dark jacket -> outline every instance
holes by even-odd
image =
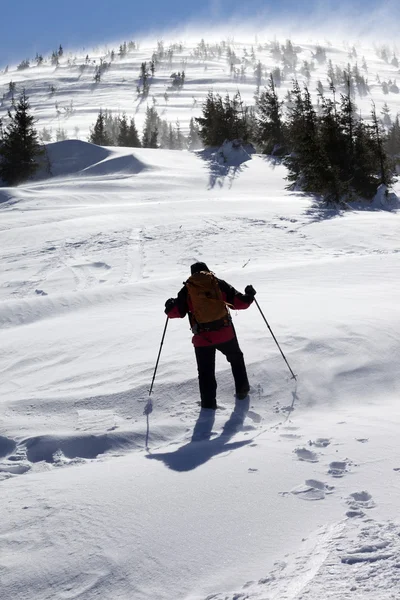
[[[192,341],[195,347],[215,345],[230,341],[235,337],[235,332],[230,317],[227,324],[218,329],[210,331],[201,331],[193,336]],[[217,279],[223,298],[224,302],[236,310],[247,309],[253,301],[254,297],[239,292],[225,281]],[[180,291],[175,301],[175,305],[167,313],[168,318],[183,318],[188,314],[191,328],[192,328],[195,322],[192,312],[192,306],[186,285]]]

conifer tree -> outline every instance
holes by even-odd
[[[149,78],[149,74],[147,62],[143,62],[141,63],[140,72],[140,80],[142,84],[142,94],[145,99],[148,95],[150,89]]]
[[[142,146],[145,148],[159,148],[158,138],[160,123],[160,119],[156,110],[154,107],[147,107],[146,116],[143,133]]]
[[[0,148],[0,177],[7,185],[16,185],[28,179],[35,173],[39,166],[38,160],[42,153],[38,140],[37,133],[34,127],[34,119],[30,112],[30,107],[28,99],[24,91],[21,95],[17,104],[8,114],[10,121],[4,132]]]
[[[329,168],[329,162],[320,139],[319,124],[318,118],[312,103],[311,96],[306,85],[302,93],[296,80],[292,88],[293,106],[290,113],[288,125],[288,143],[290,154],[284,159],[289,172],[287,177],[292,185],[298,185],[305,191],[325,194],[327,190],[327,172]]]
[[[385,102],[381,110],[382,118],[383,125],[386,127],[390,127],[392,123],[390,113],[390,109],[387,103]]]
[[[177,148],[177,142],[175,132],[172,126],[172,124],[169,125],[168,134],[168,148],[173,150]]]
[[[385,149],[390,158],[398,161],[400,154],[400,124],[399,115],[397,115],[395,120],[393,124],[389,130],[387,137],[385,141]]]
[[[59,64],[59,55],[58,51],[53,51],[51,58],[51,63],[52,65],[57,67]]]
[[[176,148],[181,151],[184,147],[185,141],[185,139],[181,131],[179,119],[176,122]]]
[[[125,114],[119,119],[119,131],[117,141],[117,146],[130,147],[140,147],[141,145],[133,117],[129,124]]]
[[[188,147],[189,150],[195,150],[201,148],[202,144],[200,136],[198,124],[196,122],[193,117],[190,120],[189,126]]]
[[[342,197],[349,191],[349,186],[348,175],[346,174],[347,162],[345,138],[342,131],[337,112],[334,86],[332,85],[333,99],[320,96],[321,102],[321,114],[319,118],[319,134],[321,149],[321,156],[325,162],[323,172],[321,172],[321,182],[320,191],[328,202],[340,202]]]
[[[346,85],[346,94],[341,94],[340,113],[340,123],[345,137],[346,143],[345,153],[348,163],[349,174],[352,170],[354,165],[354,134],[356,119],[355,120],[356,111],[356,107],[352,99],[351,92],[351,82],[349,73],[344,72],[344,74]]]
[[[248,109],[242,102],[239,92],[231,99],[228,94],[223,101],[219,94],[215,95],[210,91],[203,105],[203,116],[195,119],[199,126],[200,136],[206,146],[219,146],[226,140],[230,140],[239,139],[246,142],[250,139],[252,115]]]
[[[260,95],[256,102],[257,116],[257,140],[261,147],[263,153],[272,155],[276,154],[281,155],[285,152],[285,134],[282,116],[282,108],[283,102],[279,100],[275,87],[273,76],[271,75],[267,87]]]
[[[104,111],[100,110],[95,124],[90,133],[89,139],[88,141],[94,144],[101,146],[106,146],[111,145],[111,140],[106,131],[106,117]]]
[[[223,115],[224,111],[221,97],[218,93],[216,96],[210,91],[202,107],[202,117],[197,118],[195,119],[199,126],[200,135],[205,145],[211,147],[220,145],[224,140],[225,138],[221,140],[222,137],[220,125],[223,119]]]
[[[120,119],[120,122],[118,138],[118,146],[127,147],[128,145],[127,141],[128,143],[129,128],[126,115],[124,113],[123,115]]]
[[[389,185],[392,183],[392,170],[384,149],[384,145],[385,133],[379,120],[376,113],[376,108],[373,101],[371,114],[372,120],[372,128],[374,144],[371,144],[379,166],[379,183]]]
[[[128,147],[141,147],[141,144],[139,136],[134,119],[135,118],[131,118],[128,131]]]
[[[254,72],[256,80],[256,85],[259,89],[262,84],[262,80],[263,70],[261,61],[258,61],[258,62],[254,70]]]

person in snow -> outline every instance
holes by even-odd
[[[201,402],[201,408],[217,409],[216,396],[217,384],[215,376],[215,364],[216,350],[222,352],[230,363],[235,384],[236,396],[238,400],[246,399],[250,390],[243,354],[240,348],[228,309],[228,307],[237,310],[246,309],[252,304],[256,291],[250,284],[245,289],[245,294],[241,294],[226,282],[216,277],[203,262],[197,262],[191,266],[191,276],[184,284],[177,297],[168,299],[165,304],[165,312],[169,318],[183,318],[188,315],[191,329],[194,334],[192,340],[196,355]]]

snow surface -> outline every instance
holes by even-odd
[[[3,331],[0,352],[0,590],[3,599],[239,600],[396,599],[400,597],[400,460],[398,451],[400,330],[399,215],[377,199],[370,208],[342,212],[323,210],[307,195],[285,190],[285,168],[254,154],[244,161],[221,161],[210,153],[99,148],[79,140],[47,146],[55,177],[14,188],[2,188],[0,199],[0,325]],[[249,282],[257,289],[257,298],[299,381],[294,382],[256,307],[233,315],[252,385],[249,405],[235,405],[231,373],[222,356],[217,358],[219,408],[213,420],[199,419],[196,367],[186,320],[169,322],[154,389],[152,414],[143,416],[165,320],[164,300],[176,294],[195,260],[204,260],[216,273],[242,291]]]

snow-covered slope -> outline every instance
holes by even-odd
[[[202,103],[209,91],[233,95],[239,90],[245,104],[253,105],[257,84],[257,64],[261,65],[261,88],[267,83],[271,71],[278,66],[283,70],[283,62],[271,52],[272,35],[265,35],[258,30],[257,34],[234,37],[230,34],[189,35],[186,39],[155,39],[135,40],[136,47],[129,49],[121,59],[118,55],[119,44],[110,44],[95,49],[65,50],[58,67],[52,65],[49,55],[44,57],[44,62],[38,67],[33,59],[28,69],[18,70],[15,64],[0,72],[0,91],[3,95],[0,105],[0,116],[4,116],[11,105],[13,94],[9,92],[10,80],[16,84],[15,96],[25,88],[30,100],[39,131],[44,127],[50,131],[54,142],[58,130],[63,130],[69,138],[86,140],[100,109],[112,111],[114,115],[125,113],[136,120],[137,127],[141,133],[147,107],[154,106],[161,118],[175,125],[178,120],[183,132],[187,132],[190,118],[200,116]],[[395,84],[399,77],[399,68],[390,63],[398,50],[390,44],[358,44],[354,53],[352,40],[346,37],[346,41],[332,43],[327,40],[304,36],[292,39],[297,58],[296,74],[287,72],[278,92],[283,99],[295,77],[301,83],[307,80],[303,67],[305,60],[311,69],[308,87],[317,100],[316,89],[319,79],[327,94],[329,89],[327,74],[330,60],[334,69],[358,68],[368,82],[370,93],[360,99],[357,94],[356,102],[361,112],[366,116],[370,114],[372,97],[375,102],[378,115],[385,102],[389,105],[393,120],[400,109],[400,93],[383,94],[382,83]],[[147,99],[137,92],[137,86],[141,87],[140,66],[145,61],[149,66],[151,59],[158,53],[155,75],[149,77],[150,89]],[[182,89],[173,89],[171,73],[185,71],[185,82]],[[94,76],[101,63],[111,64],[104,73],[99,83],[95,83]],[[314,58],[318,44],[326,50],[326,62],[320,63]],[[383,49],[387,52],[388,63],[378,56]],[[285,46],[285,37],[278,42]],[[111,58],[111,51],[115,51],[115,58]]]
[[[76,140],[48,146],[54,178],[0,191],[0,325],[3,333],[0,354],[0,573],[1,597],[7,599],[236,600],[362,599],[385,600],[400,596],[398,504],[400,500],[398,339],[400,335],[399,216],[395,210],[356,210],[340,213],[320,209],[309,196],[285,190],[284,168],[256,155],[245,161],[218,162],[208,153],[100,148]],[[165,321],[164,301],[178,292],[193,262],[200,259],[241,291],[250,282],[257,290],[257,298],[299,381],[293,381],[256,307],[233,315],[252,385],[249,410],[235,411],[232,380],[227,362],[217,357],[219,409],[213,422],[200,425],[195,361],[186,320],[169,322],[153,396],[154,409],[147,420],[143,413]],[[193,433],[208,426],[212,432],[210,440],[192,441]]]

